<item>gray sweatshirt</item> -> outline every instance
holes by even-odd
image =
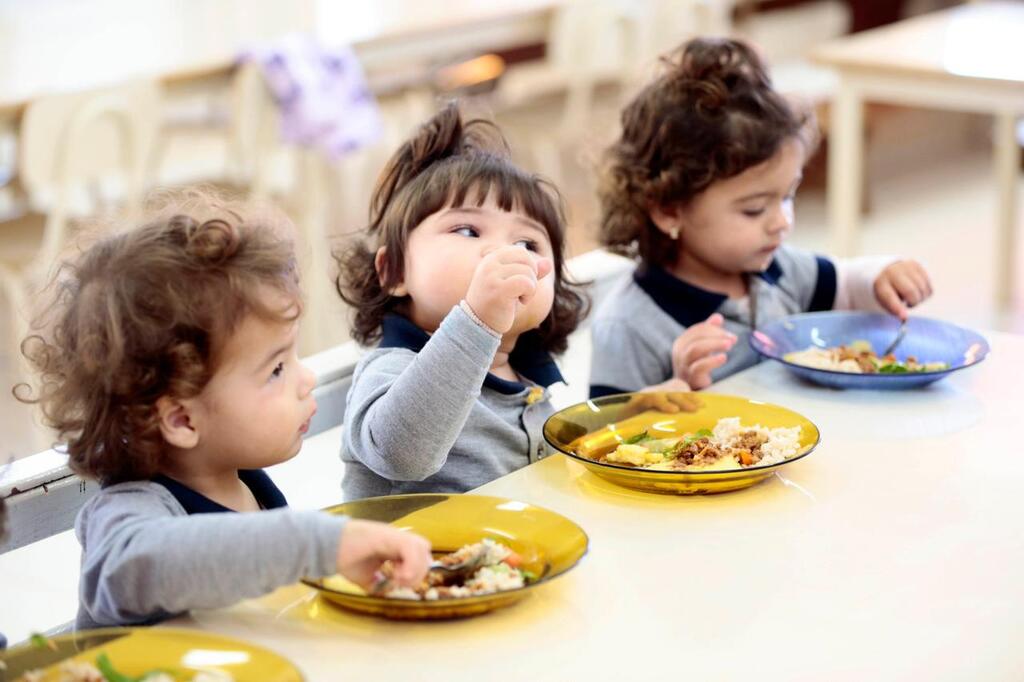
[[[640,265],[632,275],[624,278],[596,311],[592,325],[592,356],[590,382],[590,397],[637,390],[666,381],[673,376],[671,349],[676,338],[690,326],[702,322],[715,312],[723,314],[725,329],[737,335],[738,341],[729,352],[727,363],[712,372],[712,380],[717,381],[757,363],[760,358],[747,342],[753,325],[801,312],[831,309],[836,296],[837,284],[836,269],[829,259],[784,245],[765,272],[750,276],[750,295],[741,299],[730,299],[723,294],[705,290],[677,278],[665,270],[654,266]]]
[[[506,381],[487,373],[500,343],[456,305],[431,337],[398,314],[385,318],[380,346],[363,357],[357,366],[348,395],[341,456],[346,465],[342,489],[346,500],[383,495],[420,492],[462,492],[501,477],[549,454],[542,435],[543,424],[553,412],[546,387],[563,379],[551,356],[543,350],[535,333],[522,334],[510,356],[510,363],[525,382]]]
[[[249,513],[233,513],[179,484],[174,494],[164,484],[148,481],[120,483],[104,488],[81,509],[74,529],[83,549],[79,592],[80,604],[76,625],[78,629],[156,621],[195,608],[216,608],[261,595],[305,577],[321,577],[334,574],[340,535],[347,519],[316,511],[298,511],[281,508]],[[262,505],[268,506],[256,489],[252,490]]]
[[[765,272],[749,275],[750,293],[742,299],[731,299],[723,294],[706,290],[683,281],[661,268],[643,264],[619,283],[595,312],[592,328],[591,397],[638,390],[670,379],[673,375],[671,352],[675,340],[690,326],[702,322],[716,311],[723,316],[725,329],[737,335],[738,341],[728,353],[726,363],[712,372],[712,380],[717,381],[757,363],[761,359],[749,344],[749,336],[756,325],[798,313],[828,310],[859,310],[882,311],[874,293],[874,282],[881,272],[896,259],[890,256],[872,256],[836,261],[798,248],[782,246]]]

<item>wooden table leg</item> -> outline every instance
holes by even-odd
[[[844,257],[855,255],[859,248],[858,238],[863,176],[863,103],[859,94],[847,81],[841,81],[839,89],[831,114],[827,192],[828,211],[834,255]]]
[[[1020,169],[1020,151],[1016,135],[1017,115],[1011,111],[997,113],[995,119],[994,142],[995,173],[998,190],[996,261],[996,294],[997,304],[1004,309],[1012,307],[1014,295],[1014,268],[1017,252],[1016,247],[1018,180]]]

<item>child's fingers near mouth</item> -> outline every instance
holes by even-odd
[[[553,264],[551,259],[546,257],[538,257],[536,261],[536,274],[538,279],[542,279],[553,272]]]

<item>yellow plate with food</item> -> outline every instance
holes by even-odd
[[[532,589],[561,575],[573,567],[587,551],[588,537],[578,525],[557,513],[519,501],[478,495],[418,494],[368,498],[331,507],[327,512],[380,521],[423,535],[431,542],[439,568],[432,569],[423,585],[412,588],[393,587],[389,582],[390,568],[386,563],[370,592],[339,576],[302,581],[317,590],[323,599],[350,610],[393,619],[444,619],[477,615],[512,604],[529,595]]]
[[[87,682],[121,680],[141,680],[149,682],[297,682],[304,679],[300,671],[284,658],[266,649],[234,639],[198,631],[157,627],[131,627],[98,629],[46,638],[36,635],[27,642],[0,654],[6,670],[0,672],[0,679],[22,682]]]
[[[544,427],[545,438],[554,448],[583,464],[589,471],[618,485],[651,492],[681,494],[703,494],[725,492],[745,488],[764,480],[779,468],[806,456],[816,447],[820,436],[817,427],[807,418],[784,407],[739,397],[706,393],[647,392],[612,395],[585,401],[550,416]]]

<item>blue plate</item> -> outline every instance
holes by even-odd
[[[825,348],[849,344],[858,340],[866,340],[878,351],[884,350],[894,339],[900,323],[894,316],[874,313],[837,311],[794,315],[766,324],[750,335],[750,346],[761,355],[779,362],[796,374],[815,383],[836,388],[877,389],[902,389],[926,385],[944,377],[954,371],[976,364],[985,358],[990,348],[985,338],[975,332],[942,321],[915,317],[909,318],[906,336],[894,352],[896,359],[902,361],[912,354],[921,362],[946,362],[949,369],[929,372],[897,374],[858,374],[812,368],[788,362],[783,359],[786,354],[813,346]]]

